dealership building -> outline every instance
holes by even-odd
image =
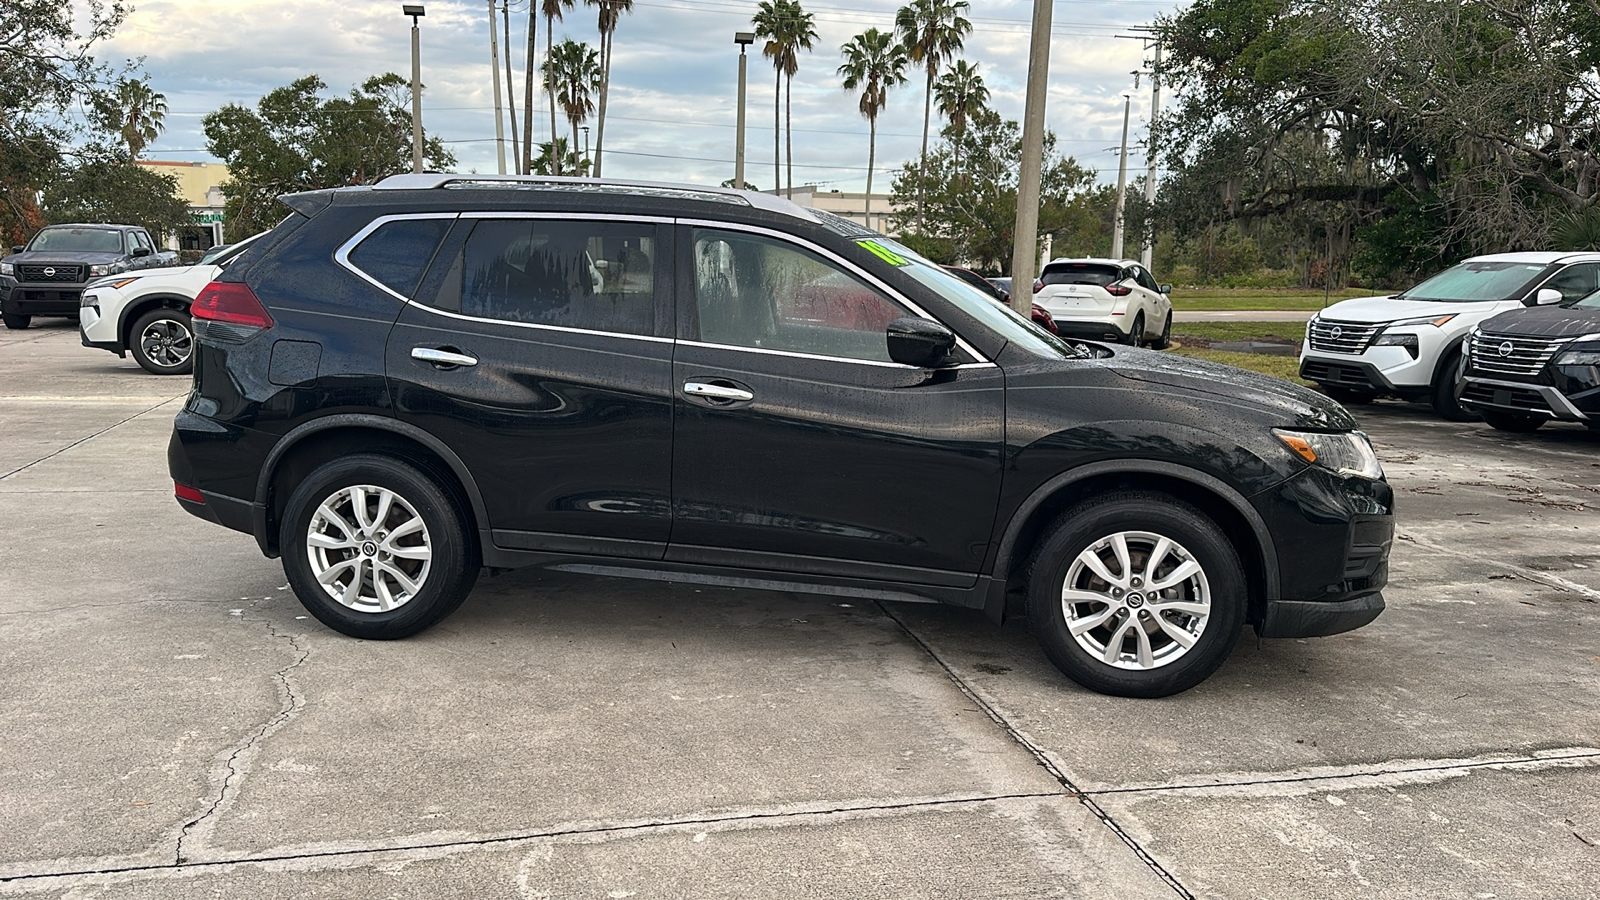
[[[221,163],[139,160],[138,164],[159,173],[175,176],[179,184],[178,194],[188,205],[192,218],[191,224],[180,228],[167,241],[167,249],[203,251],[224,242],[223,233],[225,199],[219,186],[230,176],[227,167]]]

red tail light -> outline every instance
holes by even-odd
[[[228,324],[267,328],[273,327],[274,321],[265,308],[247,285],[240,283],[212,282],[203,288],[190,307],[190,313],[193,318]]]
[[[186,500],[197,503],[205,503],[204,497],[198,489],[179,483],[174,483],[174,490],[175,496],[179,499]]]
[[[1131,294],[1132,288],[1124,284],[1111,284],[1105,288],[1110,295],[1119,297]]]

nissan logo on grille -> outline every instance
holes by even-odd
[[[56,274],[56,269],[53,267],[47,267],[43,269],[43,275],[47,278],[54,278]]]
[[[1334,326],[1329,333],[1329,337],[1332,339],[1339,339],[1342,335],[1342,328],[1338,326]]]
[[[1500,357],[1508,357],[1514,352],[1514,347],[1510,340],[1502,343],[1497,347],[1497,352]]]

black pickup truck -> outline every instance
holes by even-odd
[[[177,253],[170,251],[158,251],[147,230],[138,226],[103,224],[66,224],[49,226],[36,233],[26,246],[12,246],[12,255],[0,259],[0,314],[7,329],[26,329],[35,314],[76,318],[86,284],[94,279],[131,270],[176,265]]]

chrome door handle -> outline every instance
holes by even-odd
[[[747,390],[729,386],[690,381],[683,384],[683,390],[686,395],[701,397],[712,400],[731,401],[749,401],[754,399],[754,394]]]
[[[442,366],[457,366],[472,367],[478,364],[477,358],[461,353],[426,347],[414,347],[411,352],[411,358]]]

